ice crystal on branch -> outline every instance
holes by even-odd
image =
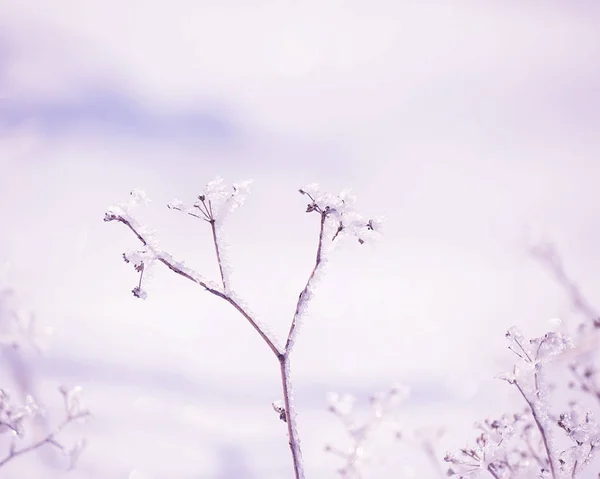
[[[222,283],[224,290],[229,290],[230,286],[231,267],[227,257],[228,246],[225,241],[222,228],[223,223],[228,215],[242,205],[249,194],[249,187],[251,180],[244,181],[240,183],[234,183],[231,188],[227,187],[222,178],[218,177],[207,184],[202,194],[198,195],[198,201],[194,202],[191,207],[186,207],[180,199],[174,199],[167,205],[169,209],[177,210],[207,222],[211,227]]]
[[[299,192],[311,199],[306,208],[306,213],[317,212],[327,218],[326,228],[327,232],[326,237],[332,244],[336,239],[346,236],[355,236],[360,244],[377,239],[381,235],[384,217],[375,217],[367,220],[355,210],[355,197],[350,190],[344,190],[336,195],[320,191],[319,184],[313,183],[300,189]]]
[[[583,410],[581,406],[575,402],[570,403],[570,411],[559,415],[558,425],[568,436],[574,442],[573,446],[562,452],[559,459],[561,467],[571,471],[573,478],[585,469],[596,455],[597,451],[600,446],[600,425],[592,412]]]
[[[519,359],[512,372],[503,374],[498,377],[514,386],[529,407],[523,414],[514,416],[513,420],[487,421],[478,426],[484,432],[477,438],[476,447],[462,449],[459,454],[448,454],[445,460],[453,465],[448,473],[462,477],[468,477],[487,470],[495,478],[510,479],[525,478],[533,476],[556,479],[579,477],[579,473],[589,464],[600,439],[598,426],[592,414],[579,412],[573,404],[570,412],[558,415],[552,413],[550,392],[554,386],[546,379],[546,368],[553,359],[559,357],[574,346],[570,336],[557,332],[549,332],[540,337],[528,339],[516,328],[511,328],[506,334],[510,349]],[[561,428],[575,444],[566,450],[559,448],[556,436]]]
[[[172,200],[167,206],[171,209],[181,211],[204,220],[210,223],[222,223],[230,213],[234,211],[243,204],[250,193],[250,185],[252,181],[248,180],[237,183],[233,183],[231,187],[227,186],[222,178],[218,177],[206,185],[203,191],[192,205],[188,207],[179,199]]]
[[[447,475],[460,478],[477,477],[481,473],[486,472],[496,478],[521,478],[532,477],[536,468],[547,466],[543,458],[543,450],[539,444],[539,436],[531,436],[534,428],[530,413],[527,411],[523,414],[504,415],[498,419],[487,419],[482,422],[476,423],[476,428],[481,431],[475,442],[475,446],[460,449],[458,453],[450,453],[445,456],[444,460],[451,465]]]

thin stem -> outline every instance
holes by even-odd
[[[295,476],[296,479],[304,479],[304,474],[302,462],[302,457],[299,438],[296,423],[294,410],[291,401],[292,386],[291,385],[291,379],[288,374],[289,368],[289,357],[285,354],[279,357],[281,378],[286,416],[286,421],[288,432],[289,444],[292,456]]]
[[[491,464],[489,464],[487,468],[488,472],[496,479],[500,479],[500,477],[493,469]]]
[[[219,243],[217,238],[216,225],[216,220],[212,219],[210,222],[211,226],[213,241],[215,247],[215,251],[220,272],[221,279],[224,291],[227,291],[227,286],[225,278],[223,263],[221,257],[221,253]]]
[[[551,450],[548,438],[548,433],[538,410],[538,409],[528,397],[519,383],[516,380],[514,383],[528,405],[532,412],[533,418],[542,437],[543,442],[546,454],[548,458],[552,479],[556,478],[556,472],[559,467],[555,464],[556,460],[555,456]]]
[[[320,229],[315,264],[304,288],[299,296],[294,315],[289,331],[285,347],[285,351],[286,355],[289,355],[295,341],[295,337],[297,328],[298,320],[301,314],[302,307],[307,298],[307,293],[318,270],[322,263],[322,252],[325,222],[327,217],[327,212],[321,212]]]
[[[58,445],[54,438],[71,422],[76,419],[86,416],[88,413],[68,417],[61,422],[54,431],[48,434],[40,440],[18,450],[11,450],[7,456],[4,459],[0,460],[0,468],[13,459],[28,452],[32,451],[42,446],[47,443]]]
[[[327,216],[327,212],[321,212],[320,230],[317,250],[315,264],[304,288],[300,294],[298,300],[288,335],[283,353],[279,357],[285,409],[287,422],[289,443],[293,459],[295,475],[296,479],[304,479],[304,473],[301,458],[301,451],[299,438],[295,421],[295,412],[291,403],[290,396],[292,388],[291,385],[291,379],[288,374],[289,368],[290,355],[294,346],[297,327],[303,306],[315,275],[322,263],[322,252],[324,231],[324,227]]]
[[[267,335],[253,318],[248,314],[244,308],[231,297],[216,291],[208,289],[208,291],[222,298],[233,306],[251,325],[257,332],[264,341],[275,355],[278,359],[281,355],[279,349],[272,339],[267,336]]]

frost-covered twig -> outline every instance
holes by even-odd
[[[140,274],[140,284],[132,290],[134,296],[144,299],[147,293],[142,287],[141,279],[144,271],[154,260],[162,263],[175,273],[199,285],[210,293],[223,299],[232,305],[252,326],[267,344],[275,355],[279,356],[280,350],[275,339],[265,329],[260,326],[256,320],[233,295],[226,293],[224,289],[206,280],[198,273],[181,262],[177,261],[169,254],[158,248],[158,244],[145,229],[129,213],[130,204],[114,206],[105,214],[104,222],[116,221],[125,224],[135,235],[145,248],[145,250],[131,253],[123,255],[125,262],[133,262],[135,268]],[[135,198],[139,193],[135,191],[131,193],[134,199],[132,203],[136,202]],[[180,209],[173,206],[172,209]]]
[[[26,446],[17,447],[17,438],[23,438],[25,434],[23,424],[25,420],[39,413],[39,407],[30,396],[25,405],[17,407],[10,404],[8,394],[0,389],[0,433],[4,431],[11,431],[11,442],[8,454],[0,460],[0,468],[10,461],[20,456],[37,449],[46,444],[56,447],[69,457],[70,461],[69,468],[73,468],[85,444],[85,440],[78,441],[72,448],[68,449],[55,438],[67,425],[74,421],[88,417],[90,412],[80,407],[79,395],[81,390],[77,388],[69,390],[61,386],[59,390],[63,396],[65,409],[65,417],[53,431]]]
[[[547,333],[542,337],[526,341],[520,331],[513,327],[505,334],[511,343],[509,347],[521,360],[523,367],[515,366],[512,374],[501,376],[505,380],[515,386],[529,407],[536,425],[541,435],[552,478],[558,478],[564,475],[559,461],[560,451],[555,444],[552,428],[552,424],[547,387],[543,382],[543,367],[553,358],[561,354],[566,350],[572,347],[572,342],[570,338],[560,333],[552,332]]]
[[[132,192],[130,203],[111,207],[105,215],[104,222],[116,221],[125,224],[136,236],[143,246],[143,250],[124,254],[125,262],[132,262],[140,276],[139,283],[133,290],[135,297],[146,298],[142,282],[144,271],[156,261],[162,263],[174,272],[198,284],[206,290],[230,303],[253,327],[275,355],[279,362],[283,396],[283,406],[273,406],[287,424],[289,442],[296,479],[304,478],[300,444],[296,423],[296,416],[293,405],[292,385],[290,374],[290,358],[304,314],[312,297],[315,284],[326,261],[326,254],[343,236],[354,235],[361,244],[379,233],[380,219],[363,220],[353,209],[353,198],[347,190],[336,196],[321,192],[316,184],[299,190],[311,200],[306,211],[319,213],[320,217],[319,236],[315,263],[304,288],[300,293],[284,347],[280,347],[275,337],[249,313],[232,289],[224,254],[221,231],[223,221],[228,214],[242,204],[248,192],[248,182],[233,185],[232,192],[223,183],[222,179],[218,178],[208,184],[196,203],[186,208],[180,200],[174,200],[167,206],[171,209],[181,211],[210,224],[221,281],[221,286],[209,282],[195,271],[176,260],[160,248],[149,232],[135,221],[130,212],[131,207],[147,198],[139,189]]]
[[[524,414],[506,416],[499,420],[488,420],[478,426],[484,432],[477,438],[477,447],[460,449],[460,455],[448,454],[445,459],[453,465],[449,473],[461,477],[474,476],[484,470],[494,477],[504,479],[522,477],[531,477],[532,469],[536,468],[541,477],[549,477],[553,479],[565,479],[571,475],[572,461],[568,461],[556,442],[554,430],[558,424],[550,408],[549,386],[544,375],[546,365],[566,350],[572,347],[572,342],[569,337],[557,332],[546,333],[543,337],[527,340],[518,329],[512,328],[505,334],[510,343],[509,348],[520,360],[511,373],[499,375],[500,378],[515,386],[527,405],[529,410]],[[539,439],[533,439],[530,434],[535,430]]]
[[[574,444],[573,446],[562,453],[560,459],[561,466],[566,466],[571,469],[571,477],[575,477],[586,468],[594,457],[600,445],[600,425],[592,412],[584,412],[577,402],[571,402],[569,412],[560,415],[558,422],[558,426],[564,430]]]
[[[481,431],[474,447],[467,447],[460,449],[458,453],[447,453],[444,460],[452,465],[447,474],[460,478],[475,477],[483,472],[495,478],[504,479],[522,477],[532,477],[532,463],[538,463],[542,469],[547,467],[547,462],[541,459],[541,453],[538,446],[530,441],[530,434],[535,428],[530,411],[526,410],[525,414],[506,414],[498,419],[487,419],[475,425]]]

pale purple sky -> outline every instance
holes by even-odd
[[[600,13],[593,2],[509,2],[485,6],[479,2],[307,1],[295,6],[290,2],[187,1],[56,1],[48,5],[22,0],[4,0],[0,29],[0,208],[5,228],[0,237],[0,259],[11,261],[13,279],[43,322],[56,327],[53,355],[171,371],[213,384],[243,376],[269,383],[275,371],[270,356],[251,329],[226,307],[164,270],[158,269],[148,302],[134,301],[130,293],[137,277],[119,255],[137,244],[124,228],[101,222],[105,208],[141,186],[154,201],[140,212],[175,256],[216,275],[208,233],[191,220],[167,211],[164,205],[175,196],[191,200],[217,173],[229,181],[254,178],[253,192],[246,205],[232,216],[229,229],[236,288],[277,333],[283,334],[314,254],[317,228],[296,188],[315,180],[331,191],[353,186],[364,214],[383,214],[389,219],[385,239],[374,248],[349,244],[334,261],[302,333],[293,361],[300,405],[303,385],[347,384],[368,387],[421,378],[447,388],[449,401],[492,396],[506,387],[490,378],[511,363],[503,341],[503,331],[515,323],[541,333],[551,317],[570,314],[564,297],[545,272],[525,255],[531,237],[556,241],[568,265],[593,300],[598,281],[597,185],[600,179]]]

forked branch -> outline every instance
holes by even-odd
[[[144,247],[143,251],[123,256],[127,262],[133,262],[136,270],[142,275],[148,263],[159,261],[177,274],[199,285],[212,294],[223,299],[233,306],[252,326],[275,355],[279,362],[284,404],[283,411],[277,410],[283,420],[287,423],[288,435],[296,479],[304,479],[300,445],[292,400],[292,388],[290,376],[290,355],[293,349],[303,314],[312,296],[315,281],[324,263],[324,250],[326,235],[327,220],[331,218],[335,231],[328,243],[337,242],[344,232],[348,232],[356,236],[361,244],[365,242],[366,237],[371,236],[381,222],[374,219],[366,222],[350,209],[351,199],[347,191],[337,196],[319,194],[315,185],[300,190],[301,194],[308,196],[311,200],[306,211],[320,213],[320,230],[315,263],[303,290],[299,296],[284,348],[279,347],[277,342],[241,304],[231,291],[222,254],[223,250],[218,232],[224,215],[241,204],[243,196],[240,192],[245,189],[247,183],[233,187],[233,193],[226,193],[221,180],[217,179],[207,185],[206,192],[198,197],[198,201],[192,207],[187,209],[177,200],[168,205],[170,209],[178,210],[210,223],[216,256],[220,272],[221,286],[210,283],[194,270],[173,259],[170,255],[159,249],[140,225],[129,215],[127,206],[114,207],[105,214],[104,222],[116,221],[125,224],[136,236]],[[136,297],[145,297],[140,277],[140,284],[132,291]]]

